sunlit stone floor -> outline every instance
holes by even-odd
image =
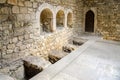
[[[93,37],[89,37],[87,36],[88,40],[89,39],[85,44],[81,46],[75,51],[71,53],[53,65],[52,65],[46,69],[44,71],[33,78],[30,80],[120,80],[120,42],[116,42],[110,41],[101,40],[100,38]],[[81,37],[84,38],[86,38],[86,36]]]

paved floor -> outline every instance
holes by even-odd
[[[31,79],[32,80],[120,80],[120,42],[116,42],[110,41],[100,40],[100,38],[93,37],[89,37],[87,36],[88,40],[89,39],[85,44],[81,46],[75,51],[71,53],[53,65],[52,65],[47,68],[42,72]],[[83,37],[81,38],[85,38],[87,37]]]

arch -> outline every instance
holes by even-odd
[[[36,26],[40,27],[40,31],[42,31],[42,25],[41,25],[41,14],[43,12],[43,10],[45,10],[45,9],[49,9],[52,14],[52,15],[55,15],[55,12],[54,11],[55,11],[53,6],[47,3],[43,3],[42,5],[39,6],[39,8],[37,9],[37,12],[36,12],[36,20],[37,20],[37,23]],[[53,30],[54,26],[51,26],[51,27]],[[54,22],[53,23],[54,23]],[[41,32],[40,33],[41,33]]]
[[[40,15],[42,11],[47,8],[51,10],[52,14],[54,14],[54,7],[51,5],[47,3],[43,3],[38,9],[36,13],[36,19],[38,20],[40,16],[39,13]]]
[[[59,27],[64,27],[65,21],[65,14],[63,10],[59,10],[56,15],[56,26]]]
[[[73,18],[72,20],[73,16],[73,15],[70,11],[67,16],[67,26],[70,28],[72,28],[73,22]]]
[[[86,13],[85,18],[85,32],[94,32],[94,18],[95,16],[93,11],[90,10]]]
[[[58,11],[62,10],[65,14],[65,9],[63,7],[59,6],[57,7],[56,8],[56,13],[57,15]]]
[[[53,14],[51,10],[47,8],[43,10],[40,15],[40,19],[41,29],[40,28],[41,32],[52,32],[53,20]]]
[[[70,13],[74,14],[73,13],[71,9],[67,9],[67,12],[66,10],[67,15]]]

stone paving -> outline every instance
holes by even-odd
[[[31,79],[29,80],[120,80],[120,42],[109,41],[101,40],[100,39],[100,38],[93,37],[89,37],[87,36],[88,40],[89,39],[86,43],[79,47],[80,48],[74,51],[70,54],[65,57],[54,64],[47,68],[42,72],[37,75]],[[87,37],[83,37],[81,38],[85,38]]]

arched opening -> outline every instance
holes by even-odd
[[[67,18],[67,26],[70,28],[72,28],[73,23],[72,20],[72,13],[68,13]]]
[[[85,32],[94,32],[94,14],[91,10],[86,13],[85,24]]]
[[[40,16],[41,30],[41,32],[52,32],[53,22],[53,15],[51,11],[49,10],[51,9],[45,9],[41,12]]]
[[[57,12],[56,19],[56,24],[57,28],[62,27],[64,27],[64,23],[65,19],[64,20],[65,16],[64,11],[60,10]]]

